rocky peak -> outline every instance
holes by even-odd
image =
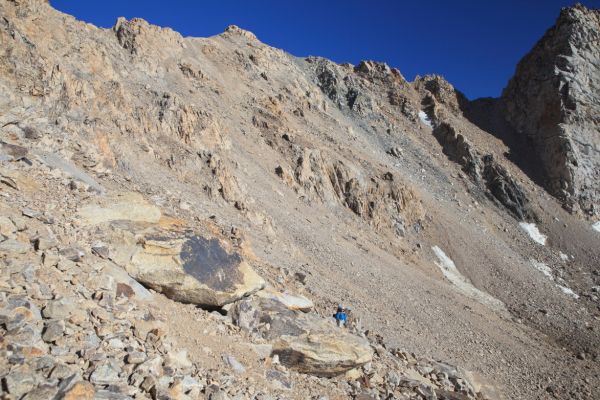
[[[247,39],[253,40],[257,40],[257,38],[254,33],[253,33],[249,31],[232,24],[233,25],[229,25],[223,33],[222,36],[229,37],[234,36],[238,36],[243,37]]]
[[[406,83],[406,80],[398,69],[389,67],[386,63],[367,60],[363,60],[354,68],[354,72],[370,80],[391,81],[396,81],[400,83]]]
[[[587,27],[589,28],[593,26],[594,22],[597,23],[600,13],[598,9],[589,9],[580,3],[578,3],[571,7],[566,7],[562,8],[556,23],[556,27],[569,26],[573,28],[578,26],[583,28]]]
[[[597,205],[600,198],[600,132],[598,116],[600,112],[600,105],[596,97],[600,90],[600,11],[588,9],[580,4],[573,7],[563,9],[556,23],[519,63],[515,74],[503,92],[502,97],[505,118],[519,136],[523,137],[533,147],[540,166],[541,182],[547,190],[561,200],[567,209],[575,211],[580,210],[587,214],[596,214],[600,211]]]
[[[390,70],[389,66],[385,63],[380,63],[368,60],[367,61],[363,60],[354,68],[355,72],[360,73],[367,75],[372,74],[377,72],[385,74],[389,74]]]
[[[153,25],[140,18],[135,18],[128,20],[123,17],[119,17],[114,25],[113,29],[121,46],[129,51],[133,54],[137,54],[145,49],[150,49],[158,43],[163,42],[182,46],[183,40],[182,36],[178,33],[169,28],[165,28]]]
[[[436,101],[446,106],[455,114],[459,114],[468,102],[467,98],[459,91],[452,86],[446,79],[439,75],[433,75],[417,76],[413,84],[417,90],[423,94],[432,96]]]

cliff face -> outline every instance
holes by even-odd
[[[572,8],[563,9],[556,23],[521,61],[502,95],[504,117],[517,134],[526,137],[526,143],[533,147],[544,185],[548,191],[562,201],[568,209],[594,215],[600,213],[600,104],[598,94],[600,90],[600,12],[579,5]]]
[[[409,83],[397,69],[372,61],[340,65],[319,57],[298,58],[262,43],[254,34],[234,26],[210,38],[189,38],[139,19],[118,19],[112,29],[101,29],[56,11],[45,0],[0,1],[0,276],[0,326],[0,374],[0,394],[21,398],[30,390],[40,398],[77,394],[77,390],[102,398],[375,398],[495,398],[504,391],[506,398],[591,398],[600,388],[597,344],[600,340],[598,235],[580,215],[570,214],[514,161],[512,142],[495,136],[499,125],[528,137],[548,182],[567,182],[561,199],[590,212],[597,189],[597,66],[592,39],[597,32],[597,12],[578,7],[564,11],[557,26],[523,62],[501,100],[485,100],[474,105],[440,76],[426,76]],[[352,307],[352,331],[338,331],[330,317],[339,302]],[[449,360],[474,373],[433,360]]]

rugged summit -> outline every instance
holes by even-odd
[[[503,92],[501,99],[504,117],[517,136],[521,137],[524,145],[532,149],[535,156],[536,171],[544,187],[570,210],[579,210],[588,215],[598,215],[600,200],[600,101],[597,96],[600,91],[600,10],[587,10],[584,6],[578,5],[572,8],[563,9],[556,23],[520,62],[514,75]]]
[[[262,43],[255,35],[234,25],[210,38],[190,38],[141,20],[119,18],[112,29],[101,29],[58,12],[43,0],[0,1],[0,274],[0,393],[4,398],[193,399],[390,399],[594,399],[600,391],[600,267],[598,208],[598,11],[577,6],[563,10],[556,24],[523,60],[501,98],[470,101],[441,76],[424,76],[408,82],[399,70],[374,60],[340,65],[320,57],[296,57]],[[349,328],[336,327],[331,316],[339,303],[352,308]]]

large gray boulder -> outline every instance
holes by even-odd
[[[333,376],[338,375],[371,361],[373,353],[368,341],[336,326],[333,321],[322,318],[315,314],[301,312],[292,310],[275,298],[259,297],[255,296],[236,303],[231,311],[234,322],[243,329],[272,342],[272,355],[277,355],[282,363],[289,368],[305,373],[321,376]]]

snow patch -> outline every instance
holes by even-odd
[[[489,294],[478,289],[471,284],[467,278],[463,276],[457,268],[452,259],[447,256],[442,249],[437,246],[433,246],[432,249],[439,261],[435,263],[440,269],[444,276],[462,293],[466,296],[471,298],[498,311],[505,311],[506,309],[503,303]]]
[[[578,299],[580,297],[574,291],[566,286],[556,283],[553,275],[552,274],[552,270],[544,263],[531,259],[530,261],[534,268],[541,272],[544,275],[551,281],[555,282],[556,287],[560,289],[564,293],[574,298],[574,299]],[[561,281],[563,279],[558,279]]]
[[[574,291],[567,287],[560,285],[557,284],[557,287],[564,293],[574,298],[574,299],[578,299],[580,297]]]
[[[431,128],[432,128],[432,123],[429,117],[424,111],[420,110],[418,113],[418,115],[421,121],[426,125]]]
[[[600,221],[595,222],[597,223],[592,224],[592,228],[597,231],[600,232]]]
[[[542,245],[545,245],[547,238],[547,236],[543,235],[538,229],[536,225],[533,223],[520,222],[519,225],[530,237],[533,240],[538,243]]]
[[[560,255],[561,260],[565,262],[569,260],[569,256],[566,254],[562,252],[559,252],[559,257]]]
[[[535,269],[539,271],[551,280],[555,280],[552,274],[552,270],[545,264],[534,260],[530,260]]]

